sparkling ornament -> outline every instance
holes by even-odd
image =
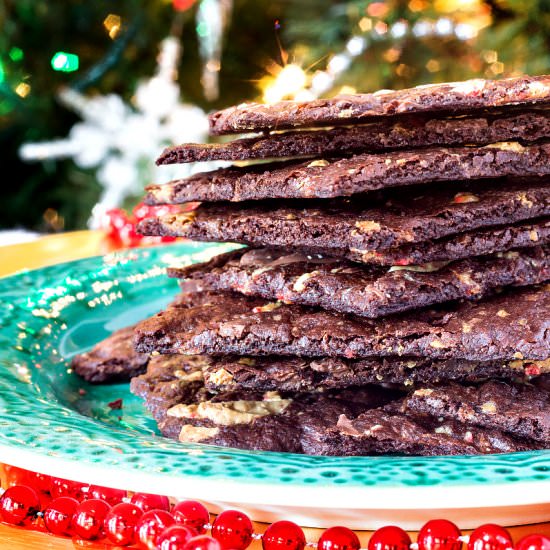
[[[371,537],[368,544],[368,550],[409,550],[411,540],[408,534],[402,529],[396,526],[386,526],[377,530]]]
[[[158,550],[182,550],[185,546],[195,535],[194,531],[189,528],[182,525],[175,524],[168,527],[158,536],[156,544]]]
[[[194,501],[181,501],[174,506],[172,513],[177,523],[193,529],[199,534],[203,534],[206,530],[205,526],[209,523],[210,519],[209,512],[200,502]]]
[[[135,493],[131,498],[131,503],[136,505],[138,507],[144,512],[146,512],[152,509],[162,510],[166,511],[170,511],[170,503],[168,497],[154,494],[142,493]]]
[[[459,538],[461,535],[460,531],[456,525],[448,520],[436,519],[427,522],[421,529],[417,538],[417,542],[419,550],[461,550],[462,544]]]
[[[542,535],[535,534],[531,534],[524,537],[517,542],[515,546],[515,550],[550,550],[550,538],[546,536]]]
[[[222,550],[220,543],[215,539],[206,535],[200,535],[190,539],[184,547],[183,550]]]
[[[219,542],[223,550],[243,550],[249,546],[252,540],[253,526],[251,521],[246,514],[235,510],[226,510],[217,516],[213,524],[211,532],[213,537]]]
[[[475,529],[470,535],[468,545],[468,550],[505,550],[513,548],[513,541],[508,531],[502,527],[494,524],[485,524]]]
[[[163,510],[150,510],[142,515],[136,525],[135,530],[136,541],[139,547],[145,549],[154,549],[156,544],[157,538],[163,530],[175,523],[174,516]]]
[[[50,493],[54,499],[63,496],[69,496],[80,501],[84,498],[84,494],[83,489],[88,486],[85,484],[60,478],[53,477],[51,478]]]
[[[7,489],[0,498],[0,516],[3,521],[10,524],[17,525],[28,523],[33,520],[36,514],[40,509],[40,503],[39,498],[35,490],[30,487],[22,485],[16,485]]]
[[[262,544],[263,550],[303,550],[306,544],[306,540],[303,530],[295,523],[288,521],[277,521],[268,527],[262,537]]]
[[[131,545],[136,542],[135,533],[135,528],[139,520],[143,516],[143,511],[136,504],[123,502],[113,506],[108,512],[104,520],[104,532],[109,541],[115,544],[122,545]]]
[[[43,517],[45,526],[48,531],[55,535],[68,536],[72,535],[72,518],[79,504],[77,500],[71,497],[60,497],[53,500],[44,511]]]
[[[127,492],[123,490],[104,487],[96,485],[92,485],[88,488],[87,495],[88,499],[92,498],[106,501],[106,502],[112,506],[115,504],[122,502],[123,498],[127,497]]]
[[[318,550],[359,550],[360,546],[360,542],[356,534],[348,528],[340,526],[336,526],[330,528],[323,532],[323,533],[319,539],[317,545]]]
[[[103,525],[106,516],[111,507],[106,501],[95,499],[91,499],[80,502],[73,515],[72,522],[73,533],[77,536],[83,539],[88,540],[99,538],[103,535]]]

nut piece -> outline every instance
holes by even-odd
[[[330,163],[326,160],[322,159],[318,159],[311,162],[307,165],[307,168],[314,167],[322,167],[330,165]]]
[[[458,204],[471,203],[480,201],[479,197],[472,193],[466,192],[456,193],[453,199],[453,203]]]
[[[355,223],[355,226],[362,232],[376,232],[380,231],[381,227],[381,225],[377,222],[369,220],[365,220],[363,221],[359,221]]]
[[[205,440],[210,439],[214,437],[219,433],[219,429],[215,427],[212,428],[208,427],[201,427],[188,425],[184,425],[181,430],[179,436],[179,442],[201,442]]]

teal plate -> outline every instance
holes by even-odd
[[[70,357],[89,348],[115,330],[155,313],[167,304],[177,292],[177,282],[165,276],[166,266],[201,261],[233,246],[189,243],[129,251],[72,262],[14,275],[0,280],[0,461],[62,477],[128,489],[162,493],[178,497],[201,498],[213,507],[238,506],[260,521],[284,516],[315,527],[343,520],[351,527],[373,528],[389,520],[413,529],[437,511],[457,520],[465,527],[479,524],[481,519],[510,523],[550,520],[550,451],[471,457],[363,457],[341,458],[244,451],[194,444],[182,444],[159,437],[155,424],[138,399],[129,392],[128,384],[97,386],[87,384],[70,371]],[[113,411],[107,404],[117,399],[123,399],[123,409]]]

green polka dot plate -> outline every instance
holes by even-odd
[[[508,525],[550,520],[550,451],[469,457],[311,457],[279,453],[251,452],[194,444],[182,444],[161,438],[152,419],[125,384],[94,386],[85,383],[68,368],[72,355],[84,351],[116,329],[129,325],[163,308],[177,292],[177,283],[165,276],[166,265],[201,261],[231,246],[185,243],[159,247],[134,250],[47,267],[0,279],[0,461],[52,475],[109,486],[203,500],[215,511],[223,507],[239,507],[259,521],[287,518],[312,527],[340,523],[350,527],[368,529],[392,522],[413,530],[429,517],[446,516],[465,528],[491,521]],[[121,398],[124,408],[113,411],[107,404]]]

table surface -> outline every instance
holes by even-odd
[[[58,263],[106,253],[110,250],[103,238],[103,234],[98,231],[80,231],[70,233],[58,234],[40,238],[34,241],[17,245],[6,246],[0,247],[0,255],[2,259],[0,263],[0,276],[10,275],[24,269],[32,269]],[[0,549],[20,550],[37,549],[65,549],[83,547],[92,549],[111,548],[108,544],[100,543],[89,543],[54,537],[46,533],[0,524]],[[526,534],[536,532],[550,536],[550,523],[510,528],[515,541]],[[305,529],[308,540],[317,540],[322,531],[318,529]],[[358,533],[362,543],[362,548],[366,547],[369,536],[368,532]],[[260,550],[261,546],[257,541],[251,546],[251,550]],[[258,524],[258,531],[263,528]]]

